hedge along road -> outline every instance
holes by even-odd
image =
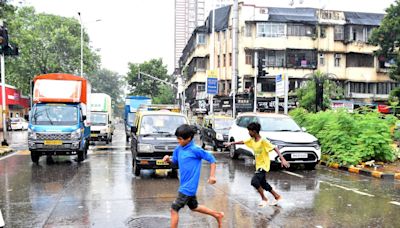
[[[79,165],[70,157],[57,157],[54,164],[47,164],[43,157],[39,166],[32,164],[28,151],[19,151],[0,160],[0,208],[7,227],[77,226],[112,227],[169,227],[170,204],[175,199],[179,180],[167,175],[162,171],[153,172],[144,170],[139,178],[132,174],[130,152],[125,141],[123,126],[118,124],[112,145],[97,145],[91,146],[88,159]],[[211,186],[206,183],[209,172],[209,165],[204,163],[197,197],[200,203],[225,213],[224,227],[277,227],[281,226],[297,227],[301,224],[306,227],[362,227],[366,226],[379,227],[400,227],[400,219],[398,215],[400,208],[400,181],[385,181],[319,166],[315,171],[296,170],[292,171],[281,170],[268,172],[268,181],[285,199],[277,206],[258,207],[259,197],[249,183],[254,171],[252,160],[247,158],[231,161],[226,154],[215,152],[217,160],[217,183]],[[195,213],[191,213],[187,207],[180,211],[180,223],[182,227],[192,226],[196,227],[217,226],[212,218]]]

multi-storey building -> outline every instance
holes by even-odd
[[[174,52],[175,60],[175,68],[178,68],[179,59],[182,55],[182,51],[195,28],[200,25],[204,23],[205,15],[205,0],[175,0],[175,54]]]
[[[238,93],[246,93],[254,84],[254,78],[258,71],[255,67],[254,56],[257,51],[260,62],[269,74],[265,77],[259,79],[256,86],[259,97],[273,97],[275,90],[275,76],[281,74],[289,75],[289,93],[293,94],[309,76],[317,70],[328,74],[344,88],[346,99],[357,105],[369,104],[387,100],[390,92],[393,88],[400,86],[389,78],[387,71],[390,64],[382,58],[373,54],[379,47],[368,44],[368,39],[373,28],[378,27],[384,15],[371,13],[334,11],[309,8],[287,8],[265,7],[240,3],[238,15],[239,21],[238,48]],[[210,23],[211,13],[204,25],[196,29],[187,43],[180,60],[181,67],[186,83],[185,87],[187,100],[194,109],[198,107],[197,103],[205,99],[206,69],[209,69],[210,41],[211,28]],[[229,96],[232,74],[232,14],[231,5],[216,10],[215,42],[214,46],[215,50],[214,65],[219,77],[219,96]]]

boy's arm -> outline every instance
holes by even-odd
[[[225,147],[228,147],[232,145],[240,144],[244,144],[244,141],[238,141],[236,142],[226,142],[224,143]]]
[[[215,162],[211,164],[210,167],[210,176],[208,180],[208,183],[211,184],[215,184],[216,182],[215,172],[216,168],[216,164]]]
[[[276,153],[277,153],[281,160],[281,166],[284,167],[289,168],[290,166],[290,165],[285,159],[282,155],[277,147],[274,148],[274,149]]]

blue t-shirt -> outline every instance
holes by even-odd
[[[196,194],[199,182],[201,167],[202,159],[206,160],[211,163],[215,163],[215,159],[213,155],[194,144],[193,139],[191,142],[183,147],[181,146],[176,147],[173,153],[172,160],[173,164],[178,164],[179,168],[180,176],[180,183],[179,192],[185,195],[190,196],[195,196]]]

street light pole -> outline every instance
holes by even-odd
[[[1,53],[0,55],[1,67],[1,75],[2,93],[2,113],[3,131],[3,140],[1,144],[2,145],[8,146],[8,144],[6,138],[7,133],[6,114],[6,104],[5,85],[6,87],[5,80],[5,62],[4,53]]]
[[[78,13],[80,21],[80,28],[81,32],[80,37],[80,50],[81,54],[80,63],[80,73],[82,78],[83,76],[83,26],[82,21],[81,14],[79,11]]]

